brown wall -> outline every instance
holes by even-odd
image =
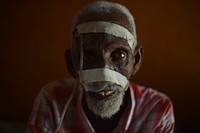
[[[64,56],[65,49],[68,48],[71,42],[70,38],[71,36],[70,31],[71,19],[78,9],[93,0],[70,2],[66,0],[49,0],[37,1],[33,0],[21,1],[14,1],[4,0],[0,5],[1,16],[0,19],[0,105],[0,119],[20,119],[26,121],[31,110],[34,99],[40,88],[47,83],[53,80],[70,77],[65,67]],[[200,59],[199,61],[200,53],[199,51],[200,47],[200,9],[198,0],[146,0],[119,0],[117,1],[127,6],[135,16],[139,43],[144,46],[145,54],[143,65],[135,79],[138,83],[155,88],[167,94],[172,100],[174,104],[175,113],[177,124],[177,129],[195,129],[198,124],[200,116]]]

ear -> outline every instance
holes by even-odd
[[[65,60],[67,68],[69,72],[73,78],[77,78],[77,74],[75,69],[73,63],[71,55],[71,52],[68,48],[65,52]]]
[[[136,47],[134,53],[134,59],[135,61],[133,67],[132,78],[134,76],[139,69],[141,65],[143,60],[144,52],[143,47],[140,45]]]

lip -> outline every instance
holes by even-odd
[[[86,90],[87,91],[96,92],[97,93],[102,92],[106,90],[111,90],[113,85],[113,83],[105,82],[107,81],[103,81],[101,82],[97,82],[87,83],[83,84],[83,85]]]
[[[101,91],[96,94],[103,96],[102,97],[111,95],[115,92],[112,90],[103,90],[105,91]]]
[[[115,90],[102,90],[104,91],[96,92],[92,92],[90,91],[88,92],[90,96],[91,95],[95,97],[100,100],[103,99],[108,99],[112,97],[113,95],[114,93],[115,95]]]

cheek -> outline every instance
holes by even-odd
[[[120,67],[120,73],[124,75],[129,79],[131,77],[134,67],[134,58],[130,58],[127,62],[128,63],[124,66]]]
[[[129,67],[125,68],[127,69],[124,68],[120,73],[126,76],[127,78],[128,79],[129,79],[132,73],[132,67],[131,66]]]

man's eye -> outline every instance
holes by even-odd
[[[96,59],[93,53],[89,52],[84,52],[84,60],[87,61],[91,61]]]
[[[127,56],[127,55],[126,51],[125,51],[121,49],[118,49],[114,51],[111,55],[111,60],[114,62],[125,61],[125,60]]]

